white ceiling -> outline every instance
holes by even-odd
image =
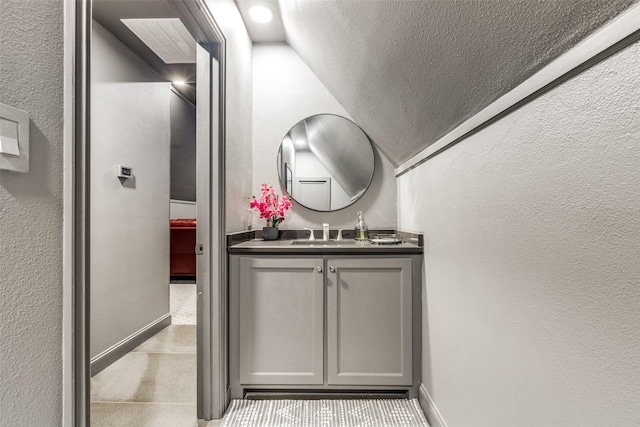
[[[278,0],[287,41],[378,146],[396,166],[410,158],[523,81],[637,0],[423,0],[419,1],[351,0]],[[248,1],[236,0],[240,7],[248,5]]]
[[[278,0],[234,0],[241,14],[251,40],[255,42],[285,42],[285,34],[282,22],[280,8]],[[273,12],[273,20],[268,23],[258,23],[249,18],[249,8],[254,5],[261,5],[266,7]]]

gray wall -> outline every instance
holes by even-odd
[[[177,94],[172,89],[171,94],[171,161],[170,174],[171,184],[170,195],[171,199],[179,200],[196,201],[196,106]]]
[[[271,183],[281,194],[285,188],[279,184],[277,168],[277,153],[282,139],[293,125],[309,116],[322,113],[333,113],[351,119],[350,115],[289,46],[282,44],[254,44],[253,69],[253,187],[247,196],[258,195],[260,184],[264,182]],[[336,212],[316,212],[294,203],[293,209],[286,214],[286,219],[281,226],[282,230],[308,227],[321,228],[322,223],[329,222],[331,228],[353,228],[357,218],[357,211],[362,210],[370,228],[396,228],[396,190],[393,165],[380,153],[376,152],[374,177],[370,187],[361,199],[349,207]],[[254,218],[254,227],[260,228],[266,224],[255,213]]]
[[[169,312],[169,243],[170,83],[159,81],[156,73],[106,30],[94,21],[92,52],[91,193],[90,207],[91,295],[91,357],[95,356]],[[116,164],[133,167],[134,178],[123,182],[115,176]]]
[[[251,138],[252,126],[252,45],[239,12],[233,0],[206,0],[226,39],[226,124],[226,230],[230,232],[243,230],[245,226],[246,211],[248,203],[245,198],[250,195],[252,190],[252,142]]]
[[[194,202],[171,200],[170,205],[170,219],[192,219],[196,218],[196,214],[197,212],[196,207],[196,203]]]
[[[0,171],[0,376],[0,404],[1,424],[7,426],[62,425],[62,406],[62,196],[63,98],[63,3],[59,1],[29,2],[18,0],[3,0],[0,4],[0,102],[28,112],[30,116],[30,172],[26,174]]]
[[[639,394],[640,386],[640,262],[640,125],[638,103],[640,96],[640,44],[636,43],[399,178],[399,227],[425,232],[425,286],[423,382],[448,426],[504,427],[519,426],[640,426]]]

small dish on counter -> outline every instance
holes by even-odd
[[[402,244],[402,238],[394,234],[380,234],[372,237],[369,241],[373,244],[384,245]]]

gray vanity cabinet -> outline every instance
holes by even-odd
[[[310,385],[323,384],[324,324],[324,289],[323,258],[276,258],[242,257],[240,261],[239,300],[239,347],[239,364],[240,384]]]
[[[360,247],[316,248],[309,250],[286,246],[286,242],[252,251],[252,247],[232,253],[229,259],[229,384],[232,398],[244,398],[246,393],[260,394],[281,393],[366,393],[373,392],[398,393],[417,398],[421,369],[421,248],[407,245],[384,248],[369,246]]]
[[[327,381],[329,385],[369,385],[373,386],[412,385],[412,264],[409,258],[336,258],[327,258],[328,269],[326,282],[327,308]]]

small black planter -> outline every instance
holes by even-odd
[[[279,229],[275,227],[263,227],[263,239],[266,240],[277,240],[279,237]]]

